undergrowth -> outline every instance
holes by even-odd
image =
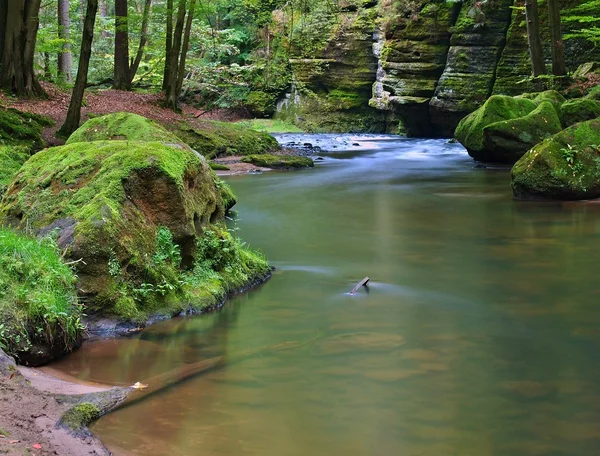
[[[13,355],[30,350],[34,344],[56,347],[69,351],[79,344],[85,329],[81,321],[81,308],[78,304],[75,286],[76,276],[69,266],[65,264],[60,255],[54,240],[49,237],[38,239],[19,234],[9,229],[0,228],[0,348]]]

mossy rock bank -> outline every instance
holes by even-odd
[[[578,99],[570,100],[561,105],[561,112],[564,126],[567,127],[576,123],[594,119],[600,117],[600,101],[588,98],[580,98]]]
[[[525,98],[502,96],[497,95],[489,98],[484,105],[463,119],[459,124],[455,132],[455,137],[467,150],[470,156],[479,161],[506,163],[515,163],[526,151],[539,142],[561,130],[561,123],[554,105],[548,101],[540,101],[538,106],[534,101]]]
[[[516,199],[542,199],[575,200],[596,198],[600,197],[600,119],[596,119],[585,122],[578,123],[568,128],[538,144],[526,153],[513,167],[511,173],[513,193]]]
[[[193,126],[189,124],[182,125],[174,132],[180,140],[209,159],[225,156],[259,154],[273,152],[281,149],[276,139],[266,133],[253,130],[241,125],[215,121],[202,123],[201,126]]]
[[[87,143],[76,143],[45,150],[33,156],[21,169],[9,187],[0,207],[0,222],[22,229],[26,227],[41,235],[53,233],[60,248],[66,250],[68,257],[77,262],[78,288],[90,312],[95,312],[138,320],[180,301],[177,292],[181,291],[181,269],[194,268],[198,261],[213,261],[199,252],[198,245],[208,230],[218,237],[211,255],[226,255],[220,250],[233,241],[224,229],[223,222],[226,206],[214,175],[202,157],[184,147],[175,147],[156,142],[112,141],[98,141]],[[260,258],[260,268],[267,270],[266,262]],[[253,271],[243,271],[249,281]],[[259,263],[249,259],[250,269]],[[224,280],[223,286],[228,292],[229,284]],[[243,285],[241,278],[236,285]]]
[[[17,145],[19,146],[9,145],[0,145],[0,200],[8,185],[23,164],[30,157],[29,149],[27,146]]]
[[[68,138],[66,144],[95,141],[112,140],[144,141],[149,142],[154,141],[168,143],[179,143],[180,141],[177,137],[158,124],[142,116],[136,114],[125,112],[119,112],[93,118],[87,121]]]
[[[250,163],[260,167],[275,169],[297,169],[301,168],[314,167],[314,163],[311,158],[307,157],[284,155],[278,155],[265,154],[261,155],[250,155],[242,158],[242,161],[246,163]]]
[[[82,311],[78,301],[75,285],[76,275],[63,260],[55,242],[51,238],[37,239],[22,235],[8,229],[0,228],[0,348],[18,359],[20,363],[36,366],[46,363],[78,347],[81,342],[84,331],[81,321]]]
[[[45,146],[45,142],[42,137],[42,131],[45,126],[51,126],[53,121],[43,116],[19,111],[15,109],[7,109],[0,106],[0,145],[18,145],[25,146],[33,150],[39,150]]]

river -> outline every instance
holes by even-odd
[[[600,289],[596,280],[600,247],[600,205],[587,203],[536,203],[512,201],[509,169],[477,168],[461,146],[442,140],[422,140],[383,136],[281,136],[280,141],[312,142],[327,149],[313,171],[275,172],[226,178],[240,199],[232,226],[248,244],[265,252],[277,269],[269,282],[228,302],[222,310],[210,315],[159,322],[131,338],[91,342],[54,366],[82,379],[128,385],[188,363],[221,356],[224,364],[101,419],[91,428],[115,454],[244,456],[491,455],[598,455],[600,447]],[[370,287],[350,296],[346,293],[365,276],[371,277]]]

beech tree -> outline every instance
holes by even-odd
[[[539,31],[539,24],[537,4],[537,0],[525,0],[525,8],[527,28],[528,41],[532,67],[532,74],[534,78],[545,73],[545,65]]]
[[[39,13],[41,0],[0,0],[0,28],[0,33],[3,37],[0,52],[0,88],[11,91],[20,96],[41,96],[46,95],[34,74],[34,59],[36,42],[39,23]]]
[[[129,44],[127,0],[115,0],[115,36],[114,59],[114,79],[113,88],[121,90],[131,90],[131,81],[129,63]]]
[[[549,27],[551,40],[552,60],[552,73],[556,76],[562,76],[566,75],[566,71],[564,53],[564,46],[562,38],[561,27],[560,6],[558,0],[547,0],[548,6]]]
[[[69,5],[69,0],[58,0],[58,4],[57,8],[58,14],[58,32],[59,38],[63,39],[64,43],[62,51],[58,55],[58,77],[66,82],[72,82],[72,57],[70,49],[70,28]]]
[[[166,70],[163,84],[166,94],[166,106],[175,110],[179,109],[178,102],[179,94],[181,90],[185,73],[185,66],[186,58],[189,47],[189,42],[193,17],[195,12],[196,0],[189,0],[189,10],[186,0],[179,0],[176,22],[174,30],[172,26],[172,15],[168,17],[167,26],[167,40],[172,44],[167,50],[168,72]],[[172,37],[169,39],[168,32],[170,27],[173,31]],[[168,23],[170,18],[171,24]]]
[[[59,136],[66,137],[70,136],[79,126],[84,92],[87,81],[87,77],[92,46],[94,29],[98,7],[98,0],[87,0],[87,6],[83,30],[77,75],[68,110],[66,120],[58,132]]]

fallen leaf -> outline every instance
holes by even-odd
[[[9,444],[13,444],[20,443],[20,440],[9,440],[8,442]]]
[[[133,386],[132,384],[132,388],[139,389],[144,389],[148,387],[148,385],[140,383],[141,382],[136,382]]]
[[[38,443],[35,444],[34,445],[33,443],[32,448],[37,449],[42,449],[42,445]]]
[[[14,377],[15,373],[13,372],[12,372],[9,377],[9,381],[10,380]]]
[[[7,437],[1,434],[0,435],[0,439],[3,439]]]

